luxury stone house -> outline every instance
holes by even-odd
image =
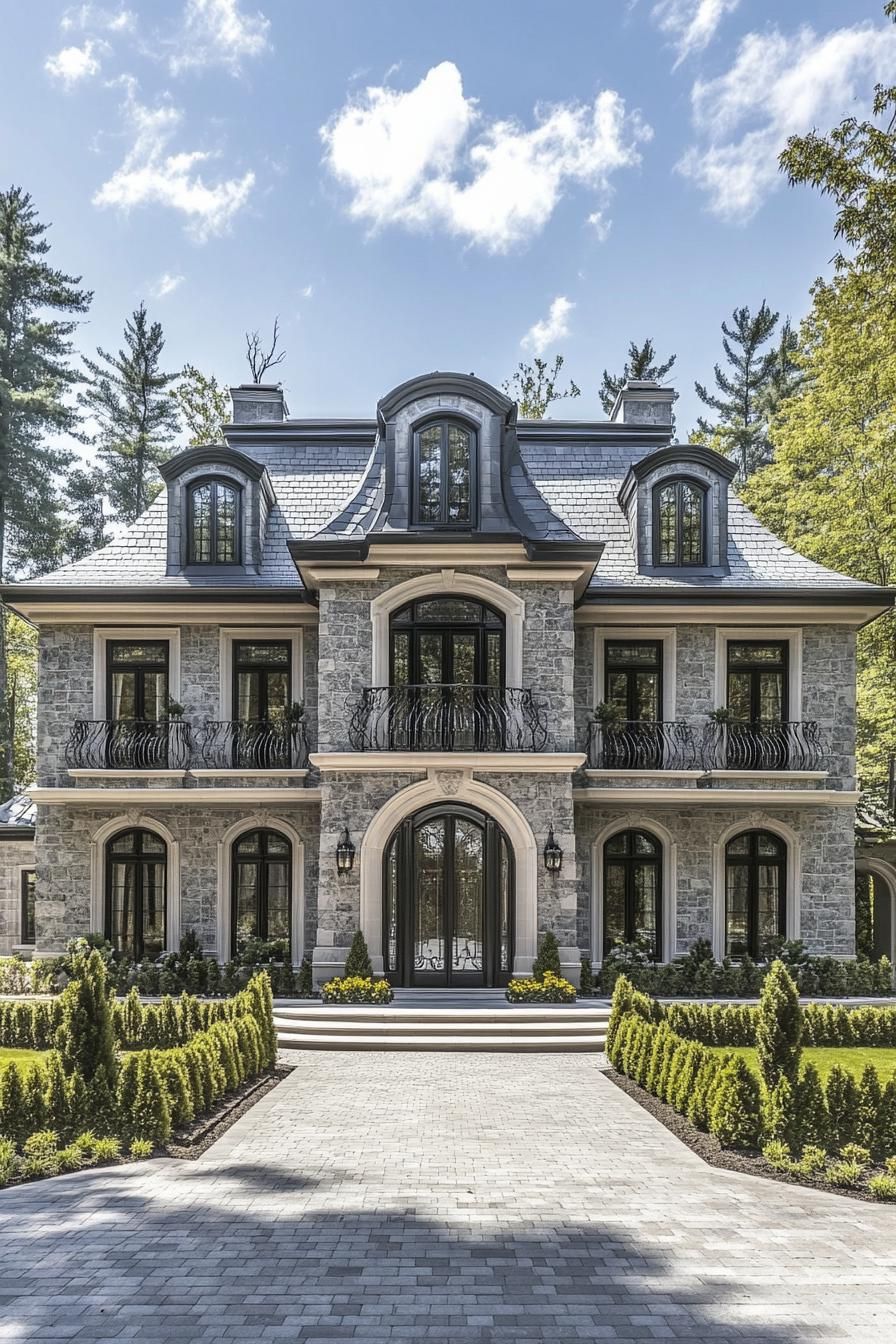
[[[554,930],[568,974],[623,940],[666,960],[706,936],[720,955],[761,957],[775,936],[802,937],[813,952],[853,952],[855,631],[889,607],[893,594],[821,568],[780,543],[745,509],[731,489],[733,465],[707,448],[672,443],[672,390],[629,381],[607,422],[523,421],[509,398],[472,375],[432,373],[402,384],[380,400],[373,420],[292,420],[278,386],[238,386],[224,445],[187,449],[164,466],[165,489],[142,518],[101,552],[39,580],[6,587],[4,600],[41,629],[33,937],[37,955],[58,951],[72,934],[101,930],[134,956],[156,955],[192,927],[210,953],[227,960],[249,936],[289,940],[293,962],[311,955],[317,983],[340,970],[354,929],[363,928],[376,965],[400,985],[489,986],[530,970],[540,931]]]

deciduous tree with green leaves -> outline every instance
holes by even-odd
[[[622,373],[618,376],[612,375],[604,368],[599,393],[601,404],[608,417],[611,413],[618,393],[628,379],[662,381],[675,365],[677,355],[673,354],[665,361],[658,360],[652,339],[648,337],[640,347],[635,341],[630,342],[626,361]]]
[[[559,390],[558,382],[565,358],[559,354],[554,357],[553,364],[549,366],[546,360],[535,355],[532,364],[520,363],[511,378],[503,384],[504,392],[518,402],[520,416],[529,419],[543,419],[550,405],[557,401],[580,396],[580,389],[571,379],[567,388]]]
[[[6,628],[7,676],[6,685],[7,710],[13,747],[14,781],[15,791],[19,792],[35,781],[35,742],[37,674],[37,630],[10,611],[3,612]]]
[[[179,383],[170,393],[188,435],[188,446],[223,443],[223,426],[230,419],[230,403],[227,389],[220,385],[214,375],[204,375],[195,365],[188,364],[182,369]]]
[[[114,355],[98,347],[98,361],[84,359],[91,379],[78,401],[98,421],[97,456],[103,475],[103,492],[111,502],[114,521],[131,522],[145,511],[160,486],[157,467],[171,456],[174,437],[179,433],[178,409],[168,392],[179,375],[164,372],[160,364],[165,340],[160,322],[149,319],[143,302],[125,323],[124,344]]]

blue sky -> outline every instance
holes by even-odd
[[[30,190],[43,219],[52,222],[52,259],[96,291],[91,313],[78,334],[79,349],[117,346],[125,317],[143,297],[164,326],[170,367],[190,361],[227,382],[244,379],[243,332],[280,318],[286,360],[280,369],[292,414],[372,415],[377,398],[406,377],[435,368],[468,370],[499,384],[534,350],[562,354],[583,395],[554,413],[593,416],[602,368],[620,366],[629,339],[652,335],[662,353],[677,351],[678,424],[685,433],[698,412],[693,379],[708,380],[720,350],[720,321],[738,304],[768,303],[797,319],[806,311],[809,286],[833,253],[831,207],[807,189],[788,190],[774,165],[787,134],[866,112],[875,79],[896,79],[896,30],[883,19],[881,0],[557,0],[550,6],[528,0],[327,0],[168,0],[69,6],[41,0],[5,6],[0,70],[8,116],[0,128],[0,181]]]

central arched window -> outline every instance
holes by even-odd
[[[706,489],[693,480],[678,478],[660,482],[653,490],[654,542],[654,564],[677,567],[702,566],[706,563]]]
[[[604,845],[603,956],[620,944],[634,944],[654,960],[659,960],[661,953],[661,873],[662,851],[660,841],[645,831],[629,830],[618,833],[607,840]]]
[[[146,829],[132,829],[118,833],[107,842],[105,855],[106,881],[105,936],[117,951],[138,961],[145,959],[154,960],[165,950],[166,928],[167,848],[162,839]]]
[[[234,483],[216,478],[209,478],[190,485],[188,493],[187,527],[188,543],[188,564],[236,564],[240,562],[239,530],[240,501],[241,491]]]
[[[475,436],[471,429],[455,421],[446,420],[430,423],[414,432],[412,511],[414,524],[431,527],[472,528],[476,519]]]
[[[783,840],[768,831],[758,830],[741,833],[727,842],[725,855],[726,909],[726,955],[736,959],[748,956],[754,960],[766,960],[774,952],[776,940],[785,935],[786,925],[785,891],[786,887],[786,846]]]
[[[268,829],[258,829],[244,834],[234,842],[232,854],[233,889],[232,894],[232,947],[234,955],[241,951],[247,939],[254,937],[266,941],[290,940],[291,920],[291,876],[292,854],[290,841],[279,832]]]

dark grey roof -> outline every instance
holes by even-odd
[[[26,792],[15,796],[0,805],[0,841],[7,839],[27,839],[33,836],[36,812],[36,808],[27,792]]]

